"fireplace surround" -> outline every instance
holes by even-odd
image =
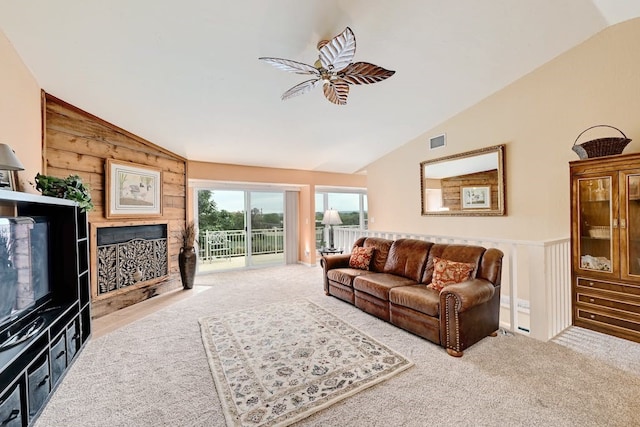
[[[118,291],[132,286],[162,279],[168,275],[168,236],[166,223],[150,223],[148,224],[119,225],[105,224],[101,225],[93,224],[91,229],[95,229],[95,245],[93,251],[95,278],[94,297],[105,297]]]

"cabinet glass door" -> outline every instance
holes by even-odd
[[[633,171],[633,173],[623,173],[626,190],[626,210],[625,215],[621,215],[620,224],[620,229],[625,239],[628,257],[624,266],[623,264],[623,275],[636,276],[640,276],[640,171]]]
[[[592,271],[611,273],[613,269],[613,247],[614,231],[612,225],[612,178],[605,176],[594,178],[583,178],[578,180],[578,208],[579,216],[578,221],[579,249],[579,268]]]

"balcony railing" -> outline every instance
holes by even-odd
[[[215,259],[220,259],[246,256],[246,230],[227,230],[215,231],[207,230],[200,233],[198,242],[199,246],[199,262],[209,262]],[[283,228],[272,228],[268,229],[260,229],[252,230],[252,255],[269,254],[279,254],[284,252],[284,232]],[[325,246],[329,239],[329,228],[324,226],[320,226],[315,228],[316,248],[318,249]],[[340,227],[344,229],[359,229],[358,225]]]
[[[316,249],[320,249],[323,247],[328,246],[329,238],[329,227],[324,225],[315,227],[315,235]],[[354,225],[340,225],[341,230],[342,229],[361,230],[362,228],[358,224]],[[366,230],[366,225],[364,229]]]
[[[199,258],[201,262],[207,262],[215,259],[235,257],[242,257],[247,255],[247,232],[244,230],[233,230],[213,231],[207,230],[199,233]],[[267,254],[278,254],[284,252],[284,232],[283,228],[272,228],[268,229],[256,229],[251,231],[251,253],[254,255]]]

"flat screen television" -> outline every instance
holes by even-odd
[[[0,333],[22,317],[41,306],[51,298],[52,290],[49,280],[50,275],[49,246],[49,223],[45,217],[0,217]]]

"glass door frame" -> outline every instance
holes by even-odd
[[[285,189],[277,188],[255,188],[251,186],[241,186],[220,184],[212,182],[210,185],[200,185],[192,187],[194,198],[194,220],[199,226],[199,192],[204,190],[212,192],[212,198],[215,202],[215,192],[233,192],[242,193],[242,210],[244,221],[243,231],[244,233],[244,261],[240,266],[236,264],[227,268],[223,266],[210,271],[216,271],[249,268],[260,266],[285,264],[287,246],[283,244],[281,258],[273,262],[257,263],[256,265],[253,250],[253,238],[252,209],[260,207],[253,206],[254,202],[251,195],[258,193],[268,193],[281,194],[282,198],[281,203],[281,210],[278,214],[282,216],[282,240],[285,241],[285,218],[286,214],[285,203]],[[198,260],[198,271],[201,272],[205,269],[200,269],[202,260]]]
[[[620,237],[617,214],[619,206],[619,199],[617,174],[601,174],[588,174],[580,175],[576,180],[576,197],[578,220],[575,229],[578,255],[575,259],[576,271],[587,271],[591,274],[600,275],[608,280],[620,274],[620,266],[619,257]],[[603,205],[608,201],[608,213],[601,212],[600,216],[608,216],[609,238],[609,254],[610,270],[601,270],[596,266],[589,268],[583,266],[583,256],[592,255],[583,253],[584,243],[592,240],[593,244],[603,244],[602,240],[608,240],[601,236],[603,224],[589,224],[584,212],[591,205],[591,213],[593,217],[593,209],[599,205]],[[608,180],[608,185],[599,185],[587,193],[580,184],[589,181],[601,183]],[[595,229],[594,225],[601,229]],[[604,190],[599,194],[599,190]]]
[[[619,184],[620,202],[625,204],[619,210],[620,250],[621,254],[626,254],[626,259],[621,261],[621,279],[637,280],[640,275],[640,230],[640,218],[631,218],[631,214],[635,211],[640,215],[640,169],[632,169],[630,170],[624,170],[619,172]],[[636,185],[632,186],[630,178],[635,177]],[[638,205],[632,208],[632,203]],[[637,274],[631,274],[634,270]],[[634,234],[639,237],[633,237]]]
[[[287,231],[285,226],[286,220],[285,197],[285,191],[280,191],[268,190],[249,190],[245,191],[245,228],[247,236],[246,241],[246,267],[254,267],[258,265],[275,265],[284,264],[286,259],[286,251],[287,249],[285,244]],[[281,226],[282,224],[282,250],[280,259],[277,261],[258,264],[253,262],[254,253],[253,248],[254,246],[253,209],[258,207],[254,205],[254,199],[253,195],[258,193],[266,194],[269,193],[281,196],[281,201],[280,205],[282,209],[278,214],[282,215]],[[272,241],[276,242],[278,238],[275,230]],[[262,237],[268,237],[268,232]],[[276,247],[275,254],[279,253]]]

